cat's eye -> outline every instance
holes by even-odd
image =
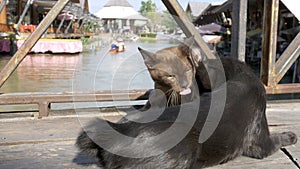
[[[167,75],[168,78],[175,78],[175,75]]]

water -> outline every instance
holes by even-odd
[[[141,47],[150,51],[154,51],[173,45],[166,43],[126,43],[126,52],[115,54],[108,54],[108,48],[104,48],[100,50],[71,55],[63,54],[31,54],[26,57],[5,84],[0,89],[0,93],[29,92],[55,92],[78,91],[110,90],[113,89],[146,89],[153,88],[153,83],[147,69],[144,64],[142,57],[136,48]],[[0,68],[1,70],[11,57],[0,56]]]
[[[66,55],[68,54],[31,54],[26,56],[26,57],[11,76],[0,89],[0,93],[33,92],[71,92],[103,90],[118,90],[141,89],[149,89],[153,88],[153,82],[144,64],[143,59],[137,48],[140,47],[153,52],[166,47],[175,45],[163,42],[159,43],[127,43],[126,44],[126,52],[115,54],[108,54],[109,47],[105,47],[100,50],[92,50],[78,54]],[[0,56],[0,69],[2,69],[11,57]],[[4,109],[8,109],[6,105]]]

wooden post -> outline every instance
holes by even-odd
[[[2,87],[2,86],[8,78],[14,71],[21,62],[25,57],[26,55],[30,50],[37,42],[50,25],[60,12],[66,5],[69,1],[70,0],[59,0],[55,5],[41,22],[32,34],[27,38],[23,44],[14,55],[6,65],[0,73],[0,87]]]
[[[231,57],[235,58],[243,62],[245,62],[246,47],[246,42],[247,14],[247,0],[233,0],[233,7],[232,22],[233,26],[232,27],[231,46]]]
[[[39,110],[39,114],[38,118],[41,119],[42,117],[46,117],[49,116],[50,110],[50,103],[45,101],[40,102],[38,104]]]
[[[263,34],[262,41],[262,49],[261,70],[261,79],[263,83],[267,86],[276,86],[275,75],[275,67],[276,53],[277,37],[279,6],[279,0],[265,0],[264,3],[264,13],[263,20],[264,18],[262,36]]]
[[[180,5],[177,0],[162,0],[168,10],[173,17],[174,19],[181,28],[185,35],[188,37],[194,36],[195,41],[200,48],[201,48],[208,59],[215,59],[215,57],[211,51],[208,46],[204,41],[197,30],[196,30],[194,25],[190,22],[189,18],[188,18]]]

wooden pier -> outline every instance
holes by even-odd
[[[78,151],[74,145],[76,137],[82,128],[82,123],[97,117],[100,118],[105,118],[112,121],[118,120],[125,113],[119,112],[115,109],[109,109],[86,109],[57,111],[52,110],[49,116],[39,120],[33,120],[37,117],[35,112],[16,114],[11,118],[6,114],[0,114],[0,150],[1,154],[0,159],[0,168],[50,168],[99,168],[97,161],[82,155],[78,155]],[[300,100],[292,102],[268,102],[267,116],[269,123],[272,132],[281,132],[290,130],[294,132],[299,136],[300,134]],[[296,167],[283,152],[279,151],[271,156],[262,160],[253,159],[245,157],[241,157],[222,165],[211,167],[211,169],[239,169],[243,168],[252,169],[278,169],[287,168],[292,169]],[[288,151],[292,154],[295,159],[300,159],[300,142],[295,145],[286,147]]]
[[[97,117],[115,121],[124,115],[124,112],[118,112],[114,110],[101,109],[101,114],[98,109],[83,109],[55,111],[48,108],[50,104],[56,102],[116,101],[139,99],[144,93],[132,94],[129,98],[127,94],[123,95],[116,95],[112,92],[108,93],[77,93],[77,94],[65,92],[66,93],[38,94],[4,94],[0,95],[0,104],[26,104],[33,103],[39,105],[39,112],[14,113],[13,115],[0,113],[0,150],[1,154],[0,159],[0,168],[92,168],[98,168],[99,165],[95,159],[91,159],[78,154],[76,147],[74,146],[75,140],[82,127],[82,123]],[[279,0],[265,0],[264,18],[265,22],[263,30],[263,47],[262,81],[266,86],[268,93],[300,93],[299,85],[279,85],[278,83],[287,70],[299,56],[300,32],[290,46],[283,55],[281,60],[275,62],[275,58],[274,51],[277,49],[275,43],[270,43],[276,41],[276,27],[278,23],[277,16]],[[269,102],[267,116],[270,126],[272,132],[294,131],[298,136],[298,141],[300,134],[300,101],[288,102]],[[0,73],[0,88],[22,61],[31,49],[38,41],[59,13],[67,4],[70,0],[59,0],[30,36],[26,40],[6,66]],[[261,169],[270,168],[274,169],[291,168],[297,168],[285,154],[279,151],[277,153],[263,160],[258,160],[245,157],[241,157],[222,165],[211,167],[212,169],[231,168],[236,169],[245,168]],[[189,37],[194,35],[195,40],[208,59],[213,59],[215,58],[194,27],[188,20],[177,0],[161,0],[165,5],[185,34]],[[241,23],[244,18],[242,15],[247,13],[245,4],[248,0],[244,0],[240,4],[238,0],[233,0],[236,12],[240,14],[236,23]],[[233,48],[243,42],[245,34],[244,29],[246,25],[234,24],[234,29],[238,30],[240,38],[234,41]],[[293,158],[300,159],[300,145],[299,141],[296,145],[287,147],[288,151],[292,154]],[[241,45],[235,53],[238,56],[244,52],[244,45]],[[41,119],[35,120],[43,116],[48,116]]]

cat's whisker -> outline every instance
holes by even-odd
[[[169,91],[168,89],[168,93],[171,93],[167,95],[169,95],[169,97],[167,102],[167,106],[173,106],[173,96],[174,90],[170,89]]]
[[[174,90],[173,90],[169,97],[170,101],[171,105],[170,103],[171,106],[175,106],[179,104],[179,98],[177,92]]]

